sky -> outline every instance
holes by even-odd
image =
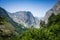
[[[57,0],[0,0],[0,7],[4,8],[6,10],[11,13],[17,12],[20,11],[29,11],[34,15],[32,16],[39,17],[44,17],[47,11],[50,9],[56,4]]]

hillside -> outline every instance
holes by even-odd
[[[7,33],[11,33],[11,32],[16,35],[17,32],[17,34],[22,32],[24,32],[22,31],[26,29],[21,28],[24,26],[22,25],[17,23],[12,20],[7,13],[8,12],[4,9],[0,7],[0,30],[3,31],[3,35],[5,35],[6,31]],[[16,33],[15,34],[15,32],[16,32]]]

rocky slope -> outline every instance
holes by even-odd
[[[58,2],[49,10],[47,12],[44,18],[46,19],[44,19],[45,23],[48,23],[48,19],[51,15],[53,12],[56,16],[59,12],[60,14],[60,0],[58,0]]]
[[[33,16],[31,12],[27,11],[18,11],[20,12],[12,13],[8,13],[11,18],[16,22],[19,24],[25,25],[23,26],[28,28],[32,26],[37,27],[39,26],[39,20]]]
[[[10,21],[9,17],[10,18],[7,13],[4,9],[0,7],[0,30],[2,33],[2,35],[7,35],[12,33],[15,32],[15,29],[11,23],[8,21]]]
[[[0,7],[0,32],[2,32],[2,35],[15,34],[15,35],[19,33],[24,32],[22,31],[26,29],[21,28],[24,26],[22,25],[17,23],[12,20],[12,18],[10,18],[6,10]]]

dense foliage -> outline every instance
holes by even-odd
[[[40,23],[40,27],[46,27],[45,21],[42,21],[41,19]]]
[[[3,25],[5,23],[6,19],[4,17],[0,16],[0,25]]]
[[[56,24],[60,24],[60,20],[59,16],[60,18],[60,13],[57,14],[59,15],[55,15],[53,14],[49,17],[48,22],[48,26],[55,25]]]
[[[60,34],[59,30],[60,32],[59,26],[58,28],[56,24],[55,26],[51,26],[51,28],[45,28],[37,29],[33,29],[29,30],[21,35],[19,38],[21,40],[60,40]],[[56,27],[56,28],[55,29],[55,27]]]

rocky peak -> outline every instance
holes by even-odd
[[[44,18],[45,23],[48,23],[48,19],[51,15],[53,12],[56,16],[59,12],[60,14],[60,0],[58,0],[56,4],[49,10],[47,11],[45,17],[44,16],[45,20]]]
[[[8,13],[11,18],[16,22],[19,24],[22,24],[27,27],[32,25],[38,27],[36,26],[38,22],[38,19],[35,18],[30,11],[18,11],[20,12],[12,13]]]

